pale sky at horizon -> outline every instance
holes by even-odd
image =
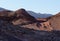
[[[16,10],[22,8],[23,8],[27,10],[33,11],[38,13],[42,13],[55,14],[59,12],[60,12],[60,0],[0,0],[0,7],[5,8],[11,10]]]

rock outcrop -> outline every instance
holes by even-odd
[[[16,25],[21,24],[33,22],[36,22],[36,20],[33,16],[29,15],[25,9],[20,9],[14,12],[14,13],[16,16],[16,18],[11,22]]]
[[[60,13],[57,14],[51,17],[48,17],[48,19],[50,22],[50,24],[54,31],[55,30],[59,30],[60,32]]]

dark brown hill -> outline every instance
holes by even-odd
[[[19,24],[28,22],[28,23],[32,22],[36,22],[36,19],[32,16],[28,14],[30,13],[26,13],[28,12],[24,9],[20,9],[16,11],[15,10],[14,14],[16,17],[12,22],[14,23],[12,24],[17,24],[18,25]]]

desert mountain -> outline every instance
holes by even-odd
[[[10,22],[15,25],[19,25],[19,26],[28,28],[37,30],[41,30],[48,31],[52,30],[52,26],[51,28],[49,21],[47,21],[46,17],[44,21],[44,19],[41,20],[40,18],[39,20],[34,18],[33,16],[29,15],[29,13],[24,9],[20,9],[16,11],[9,11],[5,10],[1,12],[0,13],[0,19]]]
[[[0,12],[0,41],[59,41],[60,39],[60,13],[57,14],[53,16],[46,18],[39,18],[37,19],[29,14],[25,9],[18,9],[20,10],[12,11],[8,10],[4,10]]]
[[[27,11],[30,15],[35,17],[36,18],[46,18],[52,16],[52,14],[48,14],[44,13],[46,14],[36,13],[32,11]]]
[[[36,22],[36,20],[33,16],[29,15],[25,9],[20,9],[11,14],[15,14],[12,16],[15,16],[15,19],[11,22],[14,24],[22,24],[29,23]]]
[[[36,18],[46,18],[52,16],[52,14],[46,14],[36,13],[32,11],[26,11],[28,14]],[[3,12],[8,11],[8,12],[12,10],[8,10],[0,7],[0,11],[5,11]]]
[[[48,31],[52,30],[52,29],[49,24],[49,20],[48,22],[47,19],[41,19],[43,20],[39,19],[39,20],[34,18],[33,16],[29,15],[29,13],[24,9],[20,9],[16,11],[14,11],[13,13],[9,13],[13,15],[9,15],[13,17],[14,17],[12,22],[14,25],[18,25],[22,27],[25,27],[30,29],[41,30]],[[45,29],[45,27],[46,27],[46,28]]]
[[[45,23],[47,20],[44,21],[44,20],[37,20],[37,19],[35,19],[33,16],[29,15],[29,13],[25,9],[20,9],[16,11],[9,11],[9,10],[5,10],[0,12],[0,19],[4,20],[4,21],[11,22],[12,24],[14,24],[14,25],[18,25],[23,27],[30,28],[30,29],[35,29],[35,30],[49,30],[50,29],[51,30],[51,28],[50,27],[48,28],[48,26],[47,25],[49,25],[48,23],[47,24]],[[46,26],[47,27],[47,29],[44,28]],[[45,24],[46,24],[46,25]],[[44,26],[45,25],[45,26]]]

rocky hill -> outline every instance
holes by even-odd
[[[30,15],[29,14],[25,9],[20,9],[16,11],[4,10],[0,12],[0,41],[60,41],[60,21],[59,23],[60,19],[59,21],[60,15],[60,13],[59,13],[56,15],[46,18],[37,18],[37,19],[34,17]]]

